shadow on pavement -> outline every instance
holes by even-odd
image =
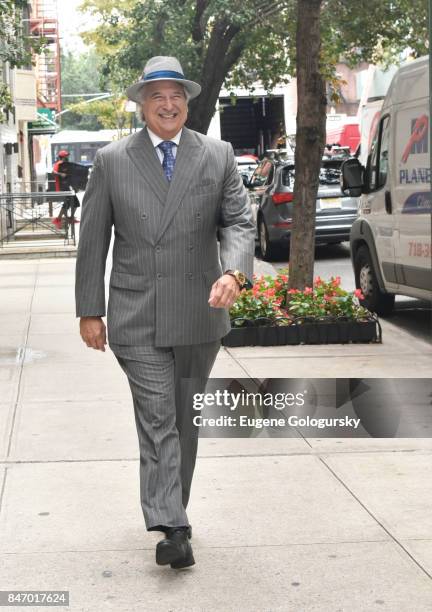
[[[432,336],[432,303],[425,300],[419,300],[406,298],[398,296],[396,299],[395,309],[391,316],[384,319],[420,339],[431,342]]]

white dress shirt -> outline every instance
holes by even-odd
[[[147,127],[147,130],[150,138],[155,149],[161,164],[163,163],[164,154],[162,150],[161,150],[158,145],[165,140],[158,136]],[[168,139],[176,145],[172,150],[174,158],[176,158],[177,150],[182,132],[182,128],[172,139]]]

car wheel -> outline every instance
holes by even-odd
[[[258,223],[258,236],[260,249],[262,258],[266,261],[271,261],[277,257],[278,253],[278,249],[274,242],[270,241],[267,228],[263,216],[260,215]]]
[[[379,315],[388,315],[393,311],[395,296],[381,291],[376,276],[369,250],[366,246],[361,246],[356,253],[354,260],[354,267],[356,287],[361,289],[364,299],[360,301],[362,306],[373,312],[375,312]]]

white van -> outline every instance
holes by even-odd
[[[431,299],[432,282],[431,215],[432,211],[431,188],[429,109],[429,62],[427,56],[402,65],[394,76],[383,105],[365,168],[355,159],[347,160],[342,167],[343,179],[342,189],[354,196],[360,196],[359,216],[352,226],[350,237],[351,253],[357,287],[361,289],[364,296],[363,305],[379,314],[389,314],[393,308],[395,295],[400,294],[422,299]]]

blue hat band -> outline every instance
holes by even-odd
[[[161,79],[165,78],[170,79],[177,79],[186,80],[183,74],[179,73],[180,72],[166,70],[166,71],[162,70],[160,71],[156,71],[152,72],[145,76],[143,74],[142,81],[148,81],[156,79]]]

